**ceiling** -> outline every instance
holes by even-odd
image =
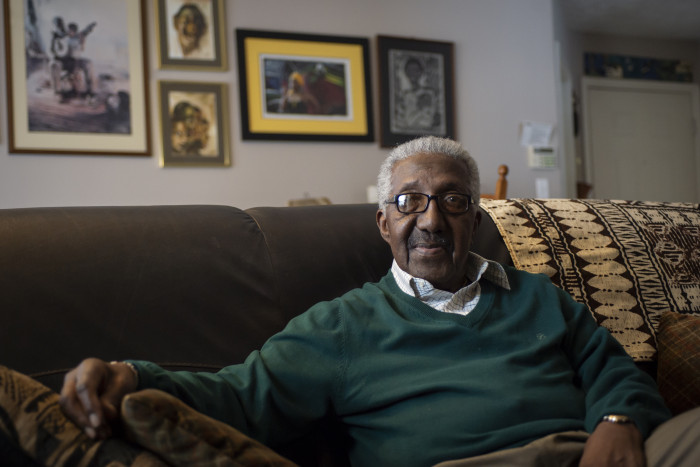
[[[700,1],[696,0],[559,0],[568,26],[572,31],[600,34],[665,39],[695,40],[700,41]]]

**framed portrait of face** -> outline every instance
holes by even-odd
[[[11,153],[69,154],[89,155],[131,155],[146,156],[152,154],[149,127],[147,56],[144,40],[145,1],[119,0],[9,0],[4,2],[4,27],[7,55],[7,79],[9,130],[9,148]]]
[[[455,138],[454,93],[454,72],[453,43],[384,36],[378,36],[378,45],[380,88],[380,142],[382,147],[392,147],[419,136],[430,135]]]
[[[163,69],[182,69],[225,70],[227,66],[225,39],[225,17],[224,0],[157,0],[156,5],[158,57],[159,67]]]
[[[230,152],[228,138],[229,129],[227,105],[227,86],[223,83],[202,83],[167,81],[159,81],[161,136],[161,166],[230,166]]]

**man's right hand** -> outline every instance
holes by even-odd
[[[129,366],[123,363],[109,363],[95,358],[91,358],[83,361],[75,368],[66,374],[60,396],[60,404],[63,410],[91,439],[103,439],[112,435],[111,423],[119,418],[119,409],[123,397],[137,389],[137,377]]]

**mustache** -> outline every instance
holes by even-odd
[[[408,239],[408,244],[409,248],[413,248],[421,244],[426,245],[438,246],[447,249],[451,249],[452,242],[447,238],[441,235],[429,233],[418,231],[413,231]]]

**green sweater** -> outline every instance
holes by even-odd
[[[422,466],[518,446],[552,433],[569,430],[593,430],[603,415],[613,413],[631,416],[644,435],[670,416],[650,377],[637,369],[631,359],[605,329],[597,326],[586,308],[552,285],[547,277],[506,268],[511,288],[510,292],[482,280],[482,296],[476,308],[466,316],[439,312],[401,291],[390,273],[377,284],[368,284],[332,301],[320,303],[296,318],[242,364],[226,367],[216,374],[168,372],[151,363],[137,362],[142,387],[156,387],[176,395],[201,412],[222,420],[274,448],[308,431],[312,422],[334,413],[342,423],[350,438],[349,455],[354,466]]]

